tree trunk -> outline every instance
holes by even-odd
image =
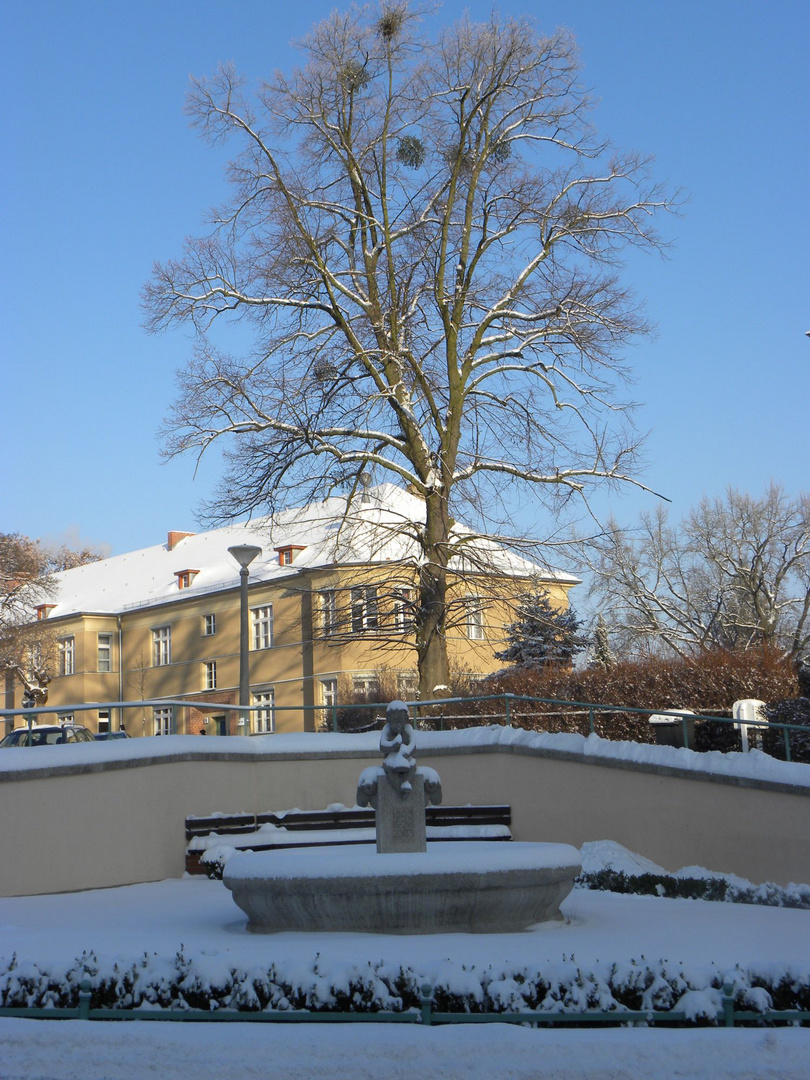
[[[422,701],[437,697],[436,688],[449,686],[446,632],[447,572],[449,525],[446,498],[433,494],[426,499],[426,522],[422,549],[423,559],[419,575],[419,601],[416,620],[416,633],[419,683],[419,695]]]

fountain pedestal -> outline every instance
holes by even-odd
[[[408,933],[424,934],[445,932],[496,933],[521,931],[536,923],[562,918],[559,909],[581,868],[577,849],[567,845],[469,841],[430,843],[423,853],[379,855],[371,845],[335,848],[314,848],[275,852],[247,852],[234,855],[226,864],[223,880],[248,918],[248,929],[254,932],[309,931]]]
[[[375,811],[375,816],[378,853],[426,852],[426,825],[425,812],[426,804],[424,778],[417,773],[413,779],[411,791],[405,797],[388,783],[379,783]]]
[[[388,707],[380,744],[384,765],[363,770],[358,782],[357,803],[375,806],[377,850],[368,845],[235,854],[226,864],[222,879],[240,908],[247,914],[251,931],[354,931],[411,933],[520,931],[533,924],[562,917],[559,909],[581,869],[578,850],[567,845],[470,841],[426,844],[425,804],[442,802],[439,776],[433,769],[416,767],[414,753],[415,738],[406,704],[393,701]]]

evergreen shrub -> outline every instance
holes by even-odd
[[[799,697],[791,699],[772,702],[765,707],[765,715],[768,722],[801,725],[807,730],[789,730],[790,757],[793,761],[810,763],[810,698]],[[763,749],[771,755],[782,760],[786,759],[785,733],[783,728],[765,731],[763,738]]]

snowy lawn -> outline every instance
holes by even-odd
[[[433,983],[453,968],[519,967],[561,964],[573,957],[580,966],[639,958],[679,961],[697,976],[713,965],[725,971],[738,963],[772,971],[801,961],[810,968],[810,911],[630,896],[576,889],[562,905],[565,922],[540,924],[534,931],[494,935],[446,934],[435,935],[319,934],[282,933],[256,936],[245,931],[246,919],[223,884],[196,876],[147,884],[78,893],[0,899],[0,957],[7,959],[15,951],[20,960],[56,967],[67,966],[85,951],[94,950],[101,965],[137,960],[145,953],[172,958],[180,947],[213,980],[230,966],[253,967],[272,964],[293,976],[309,977],[317,955],[319,972],[337,977],[349,967],[384,959],[388,965],[409,965]]]
[[[810,1058],[810,1033],[806,1030],[606,1030],[544,1031],[496,1025],[425,1029],[367,1025],[310,1025],[305,1029],[268,1025],[46,1022],[0,1019],[0,1065],[2,1080],[140,1080],[151,1076],[181,1080],[401,1080],[527,1080],[687,1080],[806,1080]]]
[[[697,987],[734,968],[810,980],[810,911],[575,891],[563,905],[566,921],[525,932],[497,935],[247,934],[244,919],[221,882],[188,878],[84,893],[0,899],[0,970],[6,970],[12,953],[18,954],[19,970],[68,970],[83,953],[92,951],[100,974],[141,962],[154,978],[175,967],[180,950],[200,983],[215,985],[233,971],[266,971],[272,964],[279,976],[321,995],[360,973],[375,977],[404,968],[433,984],[474,994],[484,981],[507,996],[514,991],[511,973],[540,970],[562,978],[576,970],[632,969],[633,963],[680,971],[680,978]],[[0,1019],[0,1075],[5,1080],[130,1080],[154,1073],[174,1078],[323,1077],[339,1078],[460,1077],[677,1077],[800,1079],[810,1074],[810,1030],[535,1030],[496,1025],[428,1029],[368,1024],[285,1026],[278,1025],[44,1022]]]

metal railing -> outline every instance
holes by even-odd
[[[507,727],[528,727],[532,730],[598,734],[607,739],[646,742],[655,741],[650,717],[672,717],[672,727],[679,729],[680,745],[693,750],[695,726],[709,723],[733,729],[743,725],[759,734],[781,732],[786,761],[792,761],[790,732],[810,733],[806,725],[779,722],[739,720],[711,714],[687,713],[677,709],[649,709],[505,693],[407,702],[417,728],[441,731],[461,727],[497,723]],[[312,714],[312,730],[354,733],[371,730],[384,722],[385,705],[378,702],[335,702],[324,705],[284,705],[267,703],[243,706],[194,697],[47,705],[26,709],[0,709],[0,721],[22,717],[30,725],[47,716],[63,717],[88,712],[120,710],[119,717],[128,709],[190,708],[205,712],[270,715],[274,719],[278,714],[295,713],[302,717]],[[618,736],[611,731],[611,721],[618,717],[637,722],[636,732],[624,729]],[[272,731],[252,731],[248,722],[243,735],[272,734]],[[348,724],[365,714],[369,716],[369,722]]]

